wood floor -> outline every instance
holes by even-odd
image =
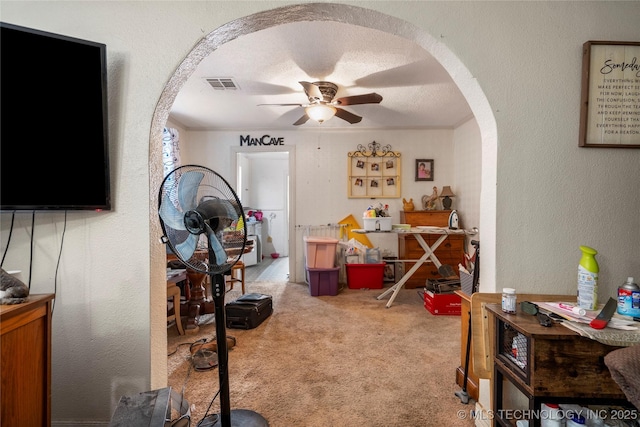
[[[268,281],[285,282],[289,280],[289,261],[288,257],[281,257],[273,260],[271,257],[265,257],[262,262],[245,268],[246,280],[247,282],[260,281]]]

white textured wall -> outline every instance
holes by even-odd
[[[484,258],[484,264],[495,263],[495,287],[514,286],[520,291],[573,292],[579,244],[587,244],[599,249],[603,294],[610,294],[626,275],[640,276],[640,195],[640,150],[586,149],[577,147],[580,97],[581,45],[588,40],[638,40],[637,19],[640,14],[640,2],[407,2],[361,1],[353,4],[382,12],[415,26],[417,39],[434,38],[427,43],[438,58],[446,58],[449,51],[460,60],[445,64],[473,107],[483,140],[499,142],[483,148],[482,159],[497,155],[497,170],[482,169],[483,178],[497,179],[482,198],[480,214],[497,209],[495,259]],[[286,3],[263,1],[221,2],[2,1],[1,20],[108,44],[110,123],[114,210],[103,214],[69,213],[54,314],[53,375],[53,420],[59,425],[88,425],[110,419],[114,401],[122,394],[161,386],[166,353],[163,328],[152,328],[150,319],[161,320],[164,314],[162,268],[162,257],[148,249],[158,225],[152,223],[155,209],[149,202],[151,171],[158,172],[159,154],[148,150],[154,110],[167,80],[199,39],[226,22]],[[33,280],[33,292],[53,292],[57,250],[61,241],[63,222],[62,214],[37,215]],[[29,218],[20,217],[4,266],[28,271]],[[296,212],[310,222],[324,220],[325,216],[305,207]],[[11,217],[2,213],[3,250]],[[478,108],[487,99],[490,109]],[[302,148],[301,156],[313,157]],[[34,123],[40,112],[34,108]],[[45,190],[52,191],[47,180]]]
[[[478,142],[480,138],[479,129],[476,121],[473,118],[455,129],[453,138],[454,144],[453,162],[455,166],[455,185],[452,189],[456,195],[452,207],[458,211],[462,223],[465,228],[477,227],[480,223],[480,208],[482,165],[482,147]],[[471,239],[482,240],[482,230]],[[468,252],[473,253],[474,249],[469,245]]]

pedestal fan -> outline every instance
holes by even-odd
[[[268,426],[267,421],[260,415],[252,411],[242,409],[230,410],[228,368],[228,349],[226,337],[225,304],[225,282],[224,277],[243,254],[246,243],[246,227],[243,217],[243,209],[237,196],[226,180],[212,170],[205,167],[194,165],[187,165],[176,168],[166,176],[161,185],[159,193],[159,216],[164,235],[162,240],[186,267],[197,272],[211,275],[212,291],[214,303],[220,392],[220,415],[215,425],[252,427]],[[208,263],[204,262],[194,254],[199,245],[206,247],[208,254]]]

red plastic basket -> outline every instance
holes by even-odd
[[[383,263],[365,264],[346,264],[347,280],[347,284],[350,289],[360,289],[364,288],[375,289],[379,289],[383,288],[384,270],[386,263],[382,262]]]

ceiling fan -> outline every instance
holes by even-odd
[[[309,100],[309,104],[290,103],[292,104],[257,104],[261,106],[271,105],[276,106],[299,106],[305,108],[305,114],[292,124],[296,126],[306,123],[310,118],[320,123],[330,119],[334,115],[352,124],[360,122],[362,117],[338,107],[345,106],[363,104],[378,104],[383,100],[382,96],[376,93],[373,93],[335,98],[338,88],[336,84],[326,81],[308,82],[304,81],[300,81]]]

